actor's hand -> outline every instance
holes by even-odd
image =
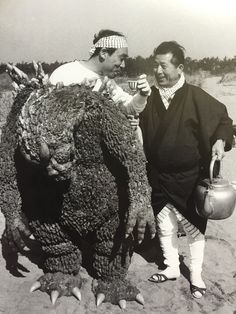
[[[99,82],[96,81],[98,81],[98,79],[97,77],[92,77],[94,78],[84,78],[80,84],[81,85],[83,85],[87,87],[93,88],[94,91],[98,91],[102,84],[101,80],[99,80]],[[96,87],[96,83],[97,83],[99,83],[97,85]]]
[[[116,92],[117,86],[114,80],[113,79],[109,79],[106,77],[103,79],[107,81],[105,81],[106,83],[106,90],[111,97],[115,96]]]
[[[215,143],[212,148],[212,158],[216,156],[217,161],[218,160],[222,160],[224,158],[225,154],[224,148],[225,146],[225,141],[221,139],[218,139]]]
[[[151,92],[151,89],[149,84],[146,78],[147,78],[146,74],[143,74],[139,76],[137,83],[137,88],[140,94],[140,95],[145,96],[150,96]]]
[[[136,130],[139,124],[139,118],[137,116],[129,115],[128,114],[128,119],[132,128],[135,130]]]

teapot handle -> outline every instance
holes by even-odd
[[[217,155],[213,156],[210,164],[210,170],[209,168],[210,178],[210,183],[212,183],[213,179],[213,172],[215,161],[217,160],[217,156],[215,156]],[[221,177],[222,159],[221,161],[220,159],[220,163],[219,176]]]

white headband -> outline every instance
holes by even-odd
[[[116,48],[116,49],[120,48],[124,48],[128,47],[128,45],[125,37],[123,36],[117,36],[116,35],[112,36],[104,37],[100,39],[93,45],[89,51],[90,56],[92,56],[97,48]]]

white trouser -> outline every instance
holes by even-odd
[[[192,237],[187,234],[188,243],[190,252],[190,263],[189,267],[190,271],[190,279],[191,283],[197,286],[204,288],[205,286],[203,282],[201,277],[203,262],[204,258],[205,238],[203,234],[199,234],[197,238],[193,239]]]
[[[166,216],[165,218],[160,221],[157,216],[158,232],[161,247],[163,252],[164,262],[165,265],[174,269],[179,269],[179,264],[178,243],[177,233],[178,229],[178,223],[175,214],[170,211]]]
[[[178,239],[177,235],[178,227],[178,221],[176,215],[170,210],[164,218],[159,219],[157,218],[158,232],[160,243],[163,253],[164,258],[164,262],[167,267],[163,272],[170,278],[179,276],[179,266],[178,243]],[[200,234],[194,239],[191,235],[186,232],[188,244],[190,252],[190,277],[191,283],[200,285],[202,281],[201,276],[204,254],[204,250],[205,242],[204,235]]]

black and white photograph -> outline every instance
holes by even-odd
[[[236,115],[236,2],[231,0],[42,0],[0,0],[0,293],[0,314],[116,314],[120,313],[167,314],[236,314],[236,308]]]

